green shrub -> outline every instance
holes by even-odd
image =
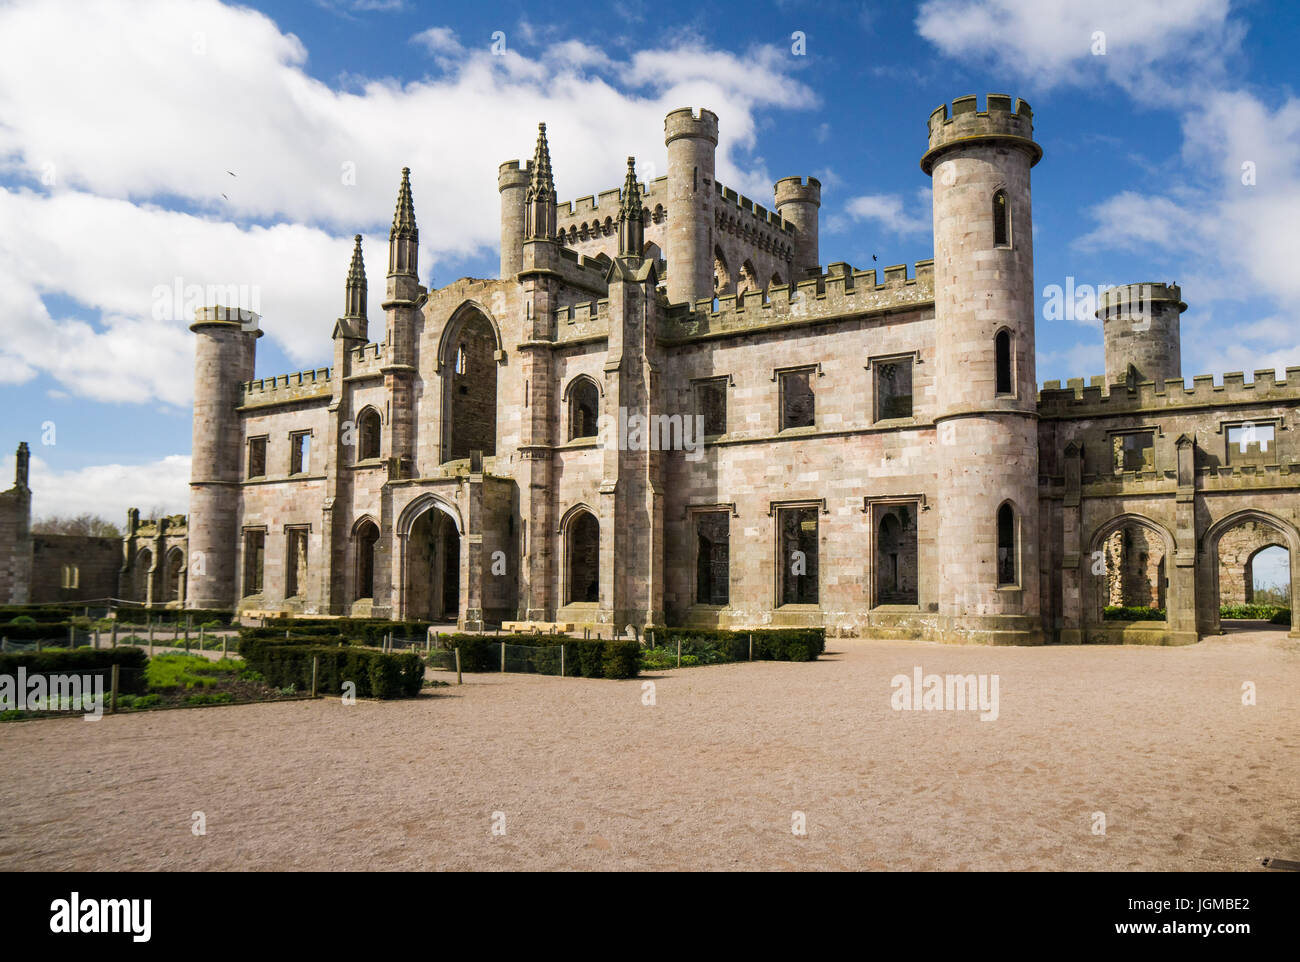
[[[657,626],[646,631],[647,640],[653,640],[654,647],[644,653],[643,659],[649,658],[656,668],[675,667],[677,643],[680,639],[683,666],[687,665],[687,656],[694,658],[689,664],[713,664],[749,660],[749,637],[753,636],[753,656],[755,660],[799,661],[815,660],[825,649],[825,630],[819,628],[760,629],[752,630],[684,629]]]
[[[96,671],[104,672],[104,691],[109,691],[111,666],[119,665],[119,693],[142,694],[146,691],[146,672],[149,660],[143,650],[132,647],[120,647],[115,649],[79,648],[75,650],[59,649],[47,649],[40,652],[0,653],[0,674],[15,676],[19,667],[25,668],[28,673],[38,672],[68,674]]]
[[[1292,622],[1291,615],[1291,610],[1286,608],[1281,608],[1269,619],[1270,623],[1280,625],[1290,626]]]
[[[20,615],[10,620],[9,625],[33,625],[37,624],[36,619],[28,615]]]
[[[240,652],[251,670],[259,673],[267,684],[281,689],[292,684],[300,690],[311,691],[313,657],[318,660],[317,689],[319,693],[342,693],[344,683],[353,682],[356,696],[387,699],[413,696],[419,693],[423,679],[424,664],[415,653],[398,654],[379,652],[353,646],[326,645],[285,643],[285,639],[265,639],[247,638],[240,641]]]
[[[1162,608],[1131,606],[1105,606],[1103,614],[1104,619],[1125,621],[1166,620],[1166,610]]]
[[[1220,609],[1220,618],[1235,619],[1270,620],[1282,612],[1287,612],[1289,622],[1289,609],[1284,606],[1272,604],[1241,604],[1237,605],[1223,605]]]
[[[185,700],[185,705],[199,705],[229,703],[233,701],[233,693],[229,692],[216,692],[212,693],[198,693],[187,696]]]
[[[457,633],[442,638],[445,649],[461,649],[461,669],[466,672],[482,672],[501,671],[501,643],[507,644],[507,669],[513,671],[532,671],[549,674],[559,674],[560,646],[564,646],[564,669],[567,676],[617,679],[634,677],[638,673],[640,648],[635,640],[581,640],[562,635],[534,634],[517,634],[497,636]],[[430,657],[430,665],[444,668],[448,663],[442,651]],[[522,654],[512,648],[534,649]]]

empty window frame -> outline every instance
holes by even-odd
[[[815,367],[779,372],[780,431],[815,426],[815,398],[812,380],[815,374]]]
[[[872,363],[875,385],[875,421],[911,417],[913,413],[913,394],[912,390],[913,360],[911,356],[877,360]]]
[[[310,453],[311,433],[307,431],[290,433],[290,474],[297,474],[306,473],[310,466]]]
[[[722,510],[701,512],[694,516],[697,544],[696,571],[696,595],[695,600],[697,604],[723,606],[729,604],[729,511]]]
[[[1111,445],[1114,473],[1154,471],[1154,431],[1140,431],[1115,434],[1111,436]]]
[[[1013,587],[1018,585],[1018,553],[1016,516],[1013,507],[1008,503],[1004,503],[997,511],[997,574],[999,587]]]
[[[695,414],[703,418],[703,436],[714,437],[725,434],[727,430],[727,390],[730,378],[719,377],[695,382],[694,389]]]
[[[309,529],[305,527],[287,527],[286,532],[286,580],[285,597],[290,598],[305,594],[308,583],[308,539]]]
[[[247,444],[247,472],[246,477],[251,479],[265,477],[266,473],[267,447],[267,436],[249,437]]]
[[[1272,422],[1243,422],[1225,426],[1226,442],[1226,463],[1230,465],[1260,465],[1277,463],[1276,436],[1276,425]]]
[[[778,604],[817,604],[819,599],[818,584],[819,541],[818,532],[818,509],[814,507],[792,507],[778,509],[778,556],[776,560],[779,574]]]
[[[244,563],[243,596],[260,594],[263,589],[266,529],[246,529],[244,533]]]
[[[993,194],[992,203],[993,241],[995,247],[1011,247],[1011,211],[1006,191],[1000,189]]]
[[[1000,330],[995,337],[995,393],[999,395],[1010,395],[1014,393],[1012,336],[1008,330]]]

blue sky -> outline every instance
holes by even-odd
[[[256,292],[267,336],[259,341],[258,376],[327,365],[354,232],[363,233],[372,291],[381,287],[386,238],[401,166],[410,166],[421,239],[421,281],[434,285],[496,273],[496,164],[530,154],[537,121],[546,120],[562,199],[619,186],[625,156],[663,172],[662,116],[676,106],[708,106],[720,115],[719,179],[766,204],[775,178],[809,173],[823,180],[821,258],[870,268],[932,257],[928,180],[919,169],[929,111],[959,95],[1004,92],[1030,101],[1045,159],[1034,170],[1036,288],[1178,280],[1191,309],[1183,316],[1184,375],[1300,365],[1292,304],[1300,291],[1300,106],[1293,46],[1300,33],[1300,4],[1195,0],[1170,5],[1128,0],[941,0],[912,4],[462,4],[343,0],[226,5],[213,0],[0,0],[0,399],[9,415],[4,451],[31,442],[37,515],[91,510],[119,520],[128,506],[186,510],[193,347],[182,311],[160,305],[159,290],[194,284],[242,285]],[[1101,332],[1093,319],[1045,319],[1039,296],[1038,381],[1101,373]],[[383,329],[377,298],[371,296],[371,331]]]

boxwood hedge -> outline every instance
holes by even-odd
[[[675,657],[677,643],[680,639],[683,657],[694,656],[702,664],[749,660],[749,637],[753,636],[753,656],[755,660],[802,661],[814,660],[825,651],[825,630],[821,628],[797,628],[738,630],[671,628],[657,626],[646,629],[645,636],[657,650],[670,650]]]
[[[80,672],[105,671],[105,692],[109,687],[108,672],[114,664],[119,666],[119,693],[143,694],[147,688],[145,670],[149,659],[144,651],[135,647],[124,646],[113,649],[47,649],[40,652],[0,653],[0,674],[15,676],[20,666],[31,672],[74,674]]]
[[[460,649],[462,670],[468,672],[499,671],[501,666],[501,643],[508,645],[508,669],[551,674],[559,674],[560,646],[564,646],[565,674],[569,676],[620,679],[635,677],[639,673],[640,645],[634,640],[581,640],[562,635],[536,634],[513,634],[496,636],[457,633],[441,636],[444,649]],[[446,659],[441,655],[432,660],[439,667],[447,667]],[[521,648],[528,651],[509,650]]]
[[[250,669],[260,672],[267,684],[279,687],[295,686],[301,690],[310,690],[313,658],[318,659],[317,690],[321,693],[341,693],[345,682],[355,683],[357,696],[384,699],[416,696],[422,688],[425,667],[421,658],[413,653],[398,654],[379,652],[355,646],[339,646],[335,638],[331,644],[296,643],[292,640],[247,638],[240,641],[240,653]]]

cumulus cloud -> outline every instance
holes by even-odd
[[[168,514],[188,512],[191,458],[186,455],[173,455],[141,464],[105,464],[60,471],[52,469],[39,455],[38,447],[33,453],[29,469],[29,485],[32,491],[32,517],[36,519],[53,515],[72,516],[88,513],[122,524],[130,507],[138,507],[146,514],[156,509]],[[14,470],[14,455],[9,453],[0,468],[5,478],[12,478]]]
[[[877,223],[888,232],[899,236],[923,233],[931,229],[932,221],[928,207],[921,211],[918,204],[916,212],[906,211],[903,199],[898,194],[873,194],[854,197],[847,201],[844,207],[844,216],[833,218],[829,226],[832,231],[839,232],[848,229],[849,221],[861,222],[865,221]],[[923,198],[928,204],[929,190],[923,192]]]
[[[467,48],[449,28],[433,24],[412,39],[438,61],[438,73],[414,83],[350,76],[339,90],[308,75],[306,46],[263,13],[210,0],[16,0],[0,10],[0,300],[0,382],[18,383],[46,371],[73,395],[116,401],[189,403],[192,347],[185,317],[154,317],[153,289],[173,283],[239,285],[258,289],[266,334],[302,367],[328,360],[330,325],[339,312],[352,232],[363,232],[372,279],[381,272],[400,168],[410,165],[421,236],[421,279],[443,285],[438,263],[484,255],[498,243],[497,164],[531,154],[537,121],[547,120],[558,189],[565,199],[619,186],[626,155],[636,154],[641,171],[663,169],[662,116],[679,105],[708,106],[720,115],[719,178],[760,198],[772,190],[761,161],[745,159],[755,137],[757,110],[811,107],[816,98],[776,48],[760,47],[738,56],[689,42],[639,53],[622,62],[578,40],[558,43],[533,59],[512,49],[495,57],[487,43]],[[396,7],[394,3],[336,3],[342,9]],[[71,300],[78,308],[50,310],[50,297]]]

